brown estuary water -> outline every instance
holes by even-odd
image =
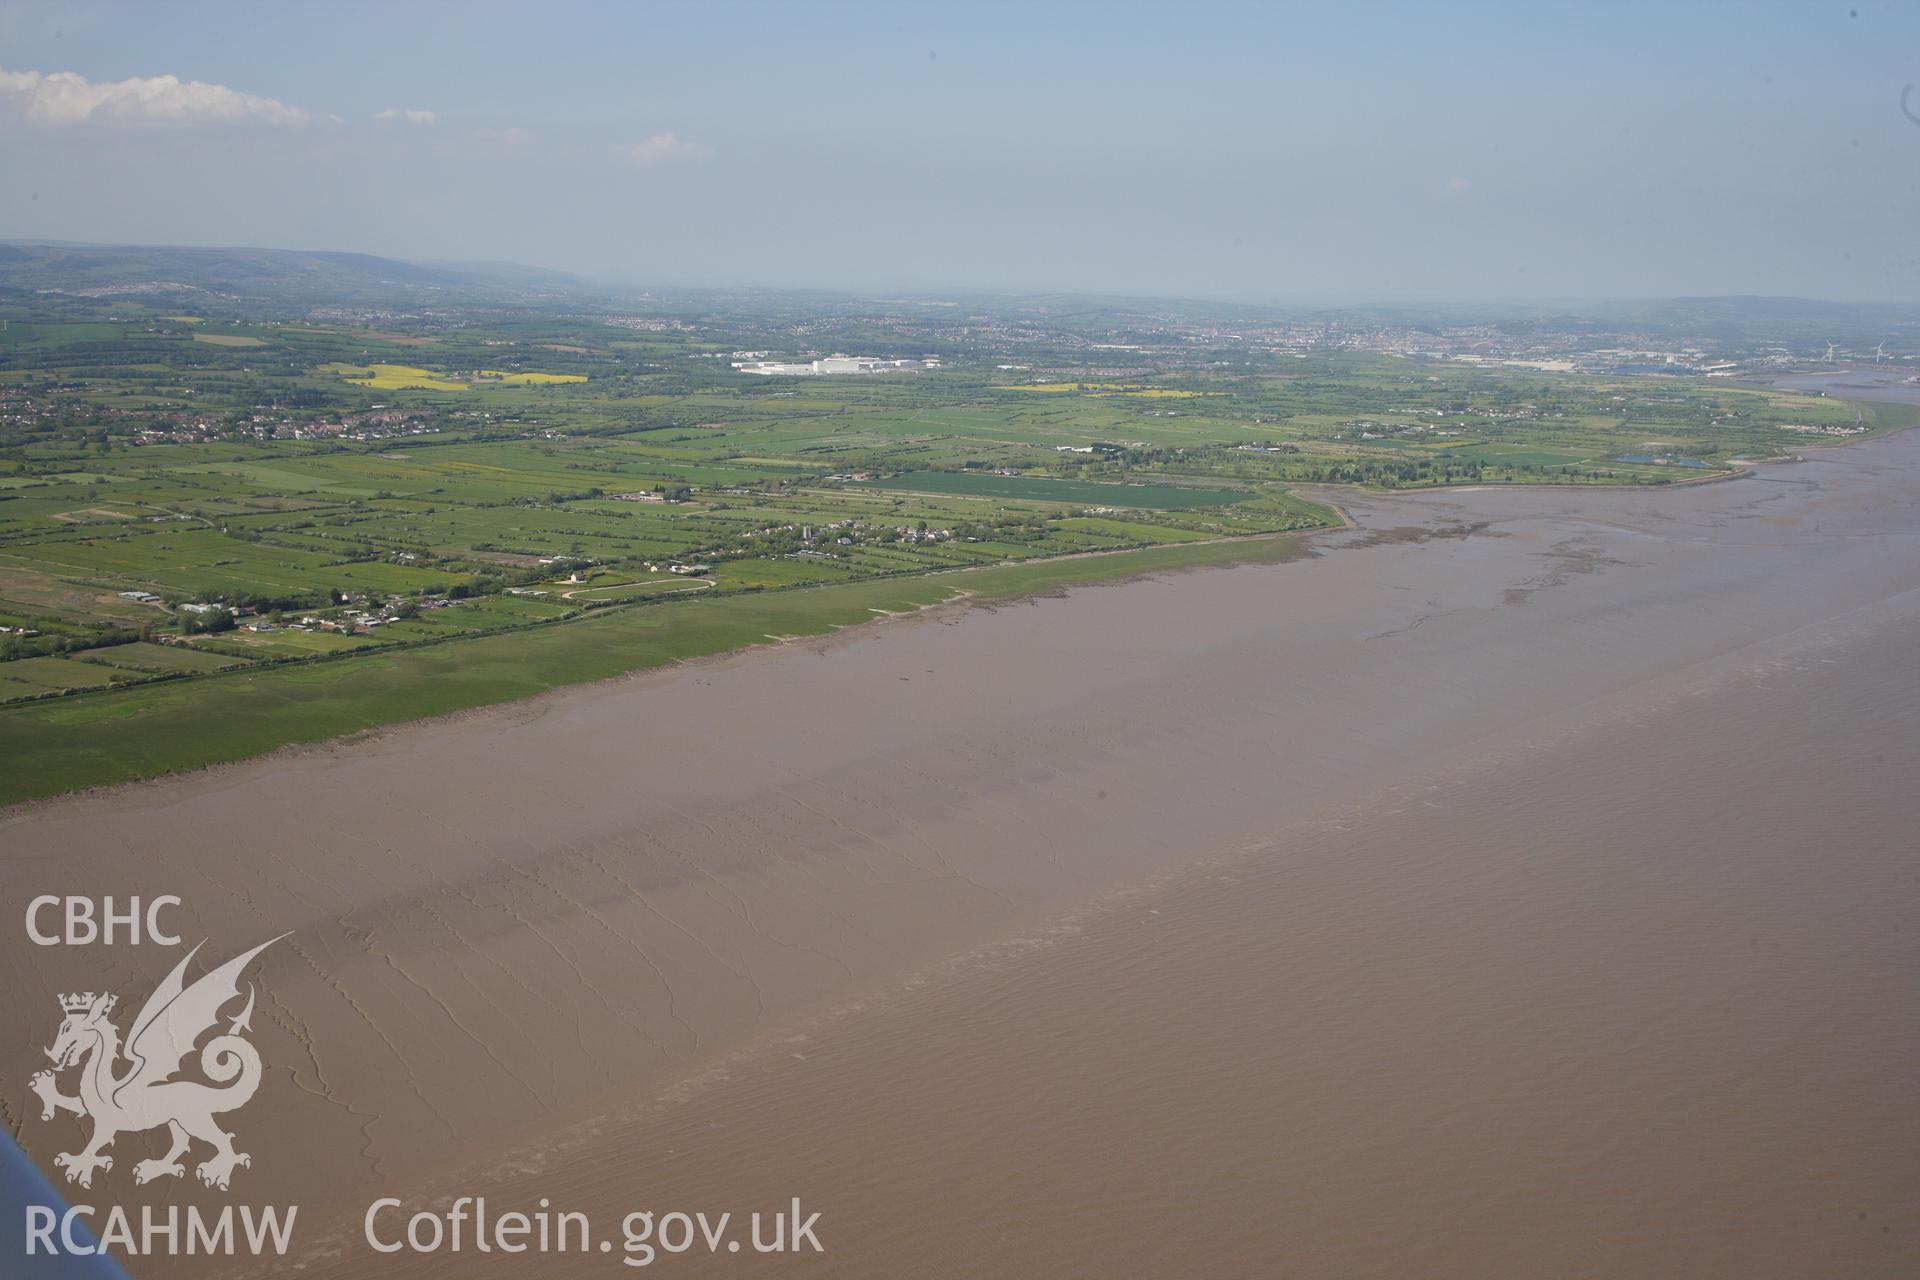
[[[1314,539],[1301,560],[1188,573],[880,625],[164,782],[24,807],[0,818],[10,910],[35,893],[179,894],[178,931],[224,956],[290,929],[259,961],[260,1095],[229,1122],[253,1157],[229,1197],[182,1179],[132,1186],[136,1139],[86,1198],[97,1203],[299,1204],[298,1273],[326,1277],[621,1275],[621,1255],[375,1254],[360,1233],[371,1200],[580,1209],[613,1238],[626,1211],[817,1209],[823,1254],[661,1254],[667,1273],[718,1276],[1905,1277],[1920,1273],[1920,924],[1920,432],[1759,466],[1749,478],[1659,490],[1485,490],[1351,499],[1356,528]],[[0,1103],[23,1148],[45,1171],[81,1137],[71,1116],[43,1122],[26,1085],[59,1021],[58,991],[149,989],[173,958],[147,949],[36,949],[7,927]],[[288,1274],[287,1263],[144,1259],[134,1275]]]

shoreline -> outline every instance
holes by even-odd
[[[1264,549],[1302,545],[1314,537],[1346,532],[1356,527],[1347,509],[1329,500],[1323,502],[1341,523],[1315,528],[1226,537],[1168,545],[1088,551],[1031,560],[961,566],[924,573],[822,585],[783,593],[802,597],[841,590],[947,585],[967,574],[1028,573],[1044,578],[1051,567],[1154,557],[1176,560],[1192,553],[1245,547],[1245,553],[1197,563],[1115,565],[1112,571],[1076,580],[1069,576],[986,596],[954,586],[939,598],[902,610],[868,609],[868,616],[829,625],[825,631],[784,635],[769,633],[736,645],[640,665],[585,679],[558,682],[530,693],[377,724],[321,738],[289,741],[264,751],[159,772],[32,795],[0,805],[0,823],[64,801],[111,800],[124,790],[147,788],[167,781],[373,742],[409,728],[460,722],[471,716],[536,708],[566,694],[674,672],[805,642],[824,642],[894,621],[938,618],[964,610],[1052,598],[1078,588],[1120,586],[1147,578],[1258,562]],[[521,628],[495,636],[457,637],[381,652],[210,673],[191,682],[163,681],[121,689],[86,690],[69,698],[33,700],[16,710],[43,710],[94,699],[201,682],[235,685],[324,665],[405,657],[409,653],[518,638],[617,618],[630,610],[612,610]],[[727,604],[769,598],[771,593],[738,593],[722,597]],[[704,598],[687,601],[696,608]]]
[[[1340,523],[1316,528],[1227,537],[1165,546],[1079,552],[1036,560],[962,566],[920,574],[811,587],[792,594],[803,595],[847,589],[946,583],[970,574],[1026,571],[1044,578],[1049,567],[1130,558],[1179,558],[1185,554],[1245,547],[1249,553],[1189,564],[1117,566],[1113,572],[1079,580],[1043,581],[982,600],[959,588],[909,610],[870,610],[875,616],[831,624],[825,632],[771,633],[733,645],[574,680],[561,680],[526,694],[479,700],[445,710],[391,720],[314,738],[296,738],[260,751],[32,794],[0,804],[0,823],[31,814],[46,804],[83,799],[111,802],[119,793],[198,774],[218,773],[251,763],[276,762],[380,740],[402,729],[457,722],[475,714],[537,709],[561,694],[668,672],[809,640],[821,640],[899,618],[934,618],[977,604],[1014,603],[1054,597],[1080,587],[1118,586],[1149,577],[1259,562],[1258,549],[1306,544],[1358,528],[1349,506],[1358,501],[1438,494],[1549,490],[1562,493],[1624,492],[1655,493],[1745,478],[1755,473],[1745,466],[1727,474],[1683,478],[1658,486],[1553,484],[1432,486],[1416,489],[1348,490],[1304,485],[1294,492],[1332,512]],[[183,683],[247,684],[336,662],[375,662],[430,650],[534,636],[617,617],[632,610],[614,609],[492,636],[453,637],[425,644],[316,662],[285,663],[258,670],[221,671],[190,682],[166,681],[120,689],[88,690],[69,698],[36,700],[7,710],[26,712],[157,689],[168,691]],[[722,598],[728,602],[768,598],[765,593],[738,593]],[[1829,447],[1845,447],[1865,441],[1848,440]],[[698,597],[685,602],[696,606],[710,601]]]
[[[1350,507],[1370,500],[1392,503],[1434,495],[1506,494],[1545,490],[1563,494],[1633,493],[1651,495],[1752,478],[1762,466],[1804,463],[1810,454],[1829,454],[1920,431],[1920,423],[1806,447],[1776,458],[1736,459],[1737,469],[1721,474],[1684,477],[1659,486],[1558,484],[1466,485],[1376,490],[1302,486],[1292,492],[1331,511],[1340,523],[1317,528],[1221,538],[1167,546],[1080,552],[1037,560],[963,566],[926,573],[805,588],[795,594],[948,582],[963,575],[1013,571],[1043,572],[1050,566],[1247,546],[1251,553],[1197,564],[1147,565],[1075,581],[1043,582],[984,599],[959,589],[906,610],[871,609],[867,617],[828,625],[823,631],[765,635],[685,657],[671,657],[577,680],[560,680],[529,693],[479,700],[445,710],[386,721],[314,738],[296,738],[257,752],[37,793],[0,804],[0,824],[33,815],[49,805],[70,801],[114,802],[123,795],[181,778],[222,774],[249,764],[281,763],[379,741],[404,730],[462,723],[474,715],[537,713],[565,694],[691,669],[758,652],[774,652],[797,643],[827,641],[890,621],[944,618],[971,608],[1056,598],[1077,588],[1124,585],[1144,578],[1256,563],[1252,549],[1299,544],[1320,555],[1316,542],[1359,528]],[[348,661],[372,662],[420,651],[531,635],[613,618],[626,611],[616,609],[490,637],[455,637],[424,645],[348,657]],[[258,671],[236,670],[212,674],[235,684],[309,668],[313,663],[291,663]],[[102,688],[72,698],[28,702],[10,710],[38,710],[116,693]],[[726,602],[767,598],[763,592],[722,597]],[[145,688],[167,689],[178,682],[158,682]]]
[[[476,714],[538,708],[561,694],[673,671],[808,640],[819,640],[902,618],[936,618],[975,604],[1016,603],[1047,598],[1081,587],[1118,586],[1152,576],[1253,563],[1252,554],[1199,564],[1141,567],[1081,581],[1043,582],[983,601],[962,590],[914,608],[833,626],[827,633],[765,636],[747,643],[580,680],[559,682],[534,692],[381,723],[315,739],[289,741],[269,749],[206,763],[31,795],[0,805],[0,824],[53,802],[84,799],[110,801],[120,792],[204,773],[217,773],[252,763],[288,760],[376,741],[405,728],[457,722]],[[1723,474],[1684,477],[1658,486],[1556,484],[1468,485],[1372,490],[1304,486],[1292,491],[1333,512],[1339,524],[1267,534],[1240,535],[1165,546],[1079,552],[1036,560],[970,565],[912,575],[805,588],[802,593],[895,583],[937,583],[965,575],[1010,570],[1044,571],[1048,566],[1210,549],[1306,543],[1358,528],[1349,506],[1357,500],[1454,494],[1548,490],[1561,493],[1626,492],[1652,493],[1748,478],[1755,474],[1751,464]],[[590,615],[515,630],[500,637],[455,637],[380,653],[347,655],[344,661],[371,661],[423,650],[533,634],[600,619]],[[259,671],[237,670],[209,673],[212,679],[239,683],[318,665],[310,662],[284,664]],[[21,704],[21,709],[36,709],[115,694],[115,689],[87,690],[70,699],[50,699]],[[1822,447],[1843,448],[1883,436],[1870,436]],[[1752,462],[1798,461],[1794,456]],[[738,592],[728,601],[754,598]],[[163,688],[180,682],[155,682]],[[626,611],[613,609],[604,618]]]

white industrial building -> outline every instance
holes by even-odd
[[[852,356],[841,353],[806,362],[769,360],[740,360],[732,362],[732,367],[744,373],[772,376],[812,376],[862,374],[892,371],[914,371],[939,367],[939,359],[935,356],[913,359]]]

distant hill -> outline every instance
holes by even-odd
[[[565,272],[500,261],[406,261],[348,252],[84,244],[44,240],[0,240],[0,304],[91,315],[129,302],[237,318],[263,317],[332,306],[413,311],[435,307],[537,308],[558,303],[567,309],[630,306],[639,295],[651,309],[739,321],[810,314],[858,318],[880,313],[927,317],[973,310],[1109,342],[1111,331],[1150,330],[1165,322],[1255,325],[1277,319],[1355,329],[1383,325],[1422,330],[1481,324],[1512,334],[1571,334],[1596,345],[1647,340],[1751,348],[1775,343],[1817,352],[1829,341],[1855,352],[1920,346],[1920,306],[1749,296],[1519,302],[1302,302],[1206,301],[1061,293],[953,292],[873,297],[847,292],[738,288],[673,290],[665,294],[608,288]]]
[[[591,287],[586,280],[574,274],[516,263],[499,261],[466,261],[444,262],[431,261],[420,265],[443,271],[464,279],[479,281],[488,280],[524,288],[569,291],[585,289]]]
[[[205,248],[98,245],[16,240],[0,242],[0,288],[101,297],[205,293],[240,301],[371,303],[381,301],[417,303],[437,296],[449,301],[507,300],[525,295],[580,292],[588,287],[582,279],[564,273],[509,263],[488,262],[420,264],[356,253],[245,248]]]

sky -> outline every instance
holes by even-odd
[[[0,1],[0,238],[350,250],[416,260],[510,260],[627,284],[819,287],[860,291],[1017,290],[1297,301],[1564,299],[1754,293],[1865,301],[1920,302],[1920,3],[1854,3],[1214,4],[622,4],[86,2]]]

